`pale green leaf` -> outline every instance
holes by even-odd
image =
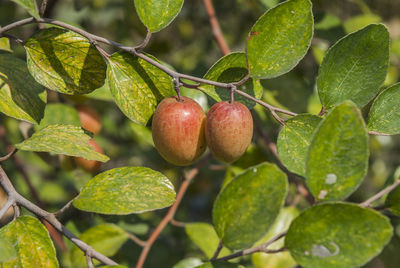
[[[212,225],[205,223],[192,223],[185,225],[185,229],[186,233],[189,237],[204,253],[208,259],[212,258],[215,252],[218,247],[220,240],[217,235]],[[219,255],[221,257],[229,254],[231,252],[227,248],[223,247]]]
[[[37,131],[49,125],[53,125],[57,124],[64,125],[71,125],[81,127],[81,122],[77,110],[70,106],[65,104],[59,103],[51,103],[47,104],[44,112],[44,116],[39,125],[35,126],[35,130]]]
[[[378,23],[382,21],[382,19],[377,15],[370,13],[368,14],[363,14],[356,16],[354,16],[346,20],[343,25],[345,30],[347,34],[350,33],[354,32],[370,24],[374,23]]]
[[[205,75],[204,78],[210,80],[225,83],[238,82],[248,74],[245,52],[234,52],[223,57],[212,66]],[[206,84],[202,84],[200,88],[208,95],[217,102],[222,101],[230,101],[230,91],[225,88],[218,87]],[[259,98],[262,96],[263,89],[258,79],[250,79],[242,85],[237,88],[254,97]],[[244,104],[249,108],[252,108],[256,103],[238,94],[235,94],[235,100]]]
[[[268,10],[255,24],[252,28],[249,37],[247,51],[250,73],[253,78],[272,78],[283,74],[291,70],[305,55],[311,43],[313,32],[313,23],[312,6],[310,0],[290,0],[280,4],[273,8]]]
[[[399,107],[400,99],[400,82],[384,90],[374,101],[370,109],[368,116],[368,128],[369,130],[392,135],[396,134],[400,134],[400,111]]]
[[[110,257],[116,254],[121,247],[128,239],[128,234],[121,228],[116,225],[112,224],[100,224],[89,229],[82,233],[79,238],[86,243],[105,256]],[[84,254],[78,247],[74,247],[72,251],[72,262],[75,268],[79,267],[86,268],[87,266]],[[117,266],[111,266],[114,267],[119,267]]]
[[[198,267],[198,266],[203,264],[203,263],[199,258],[189,257],[190,258],[186,258],[180,261],[173,266],[173,268],[191,268]]]
[[[150,32],[156,32],[162,29],[170,24],[174,18],[178,15],[183,5],[184,1],[182,0],[134,0],[136,10],[140,19]]]
[[[82,157],[88,160],[95,160],[105,162],[110,159],[106,156],[97,152],[89,145],[90,136],[86,134],[81,127],[70,125],[50,125],[34,133],[31,137],[14,146],[20,150],[39,152],[48,152],[52,153],[80,157]]]
[[[146,211],[150,211],[170,206],[175,202],[175,193],[173,185],[166,176],[156,171],[143,167],[123,167],[113,169],[102,173],[93,178],[89,182],[81,191],[78,197],[73,201],[73,205],[77,208],[82,210],[87,211],[105,214],[109,214],[122,215],[134,213],[141,213]]]
[[[112,55],[108,62],[107,78],[111,92],[117,105],[126,116],[134,122],[145,126],[157,107],[157,102],[162,100],[163,98],[171,96],[175,94],[172,78],[164,72],[147,62],[131,54],[124,52],[117,52]]]
[[[375,211],[371,209],[366,209],[354,204],[346,203],[328,203],[319,205],[309,208],[293,221],[285,238],[285,246],[297,263],[303,267],[324,268],[347,268],[360,267],[367,262],[380,253],[384,246],[389,242],[393,232],[389,219]]]
[[[28,69],[37,82],[52,90],[71,95],[76,94],[84,94],[89,93],[103,85],[105,80],[106,72],[106,65],[101,55],[94,46],[87,39],[76,33],[62,28],[49,28],[38,31],[26,41],[25,46],[27,54]]]
[[[40,18],[39,14],[37,9],[35,0],[11,0],[14,2],[18,4],[22,7],[32,16],[36,18]]]
[[[288,252],[280,252],[275,254],[261,253],[255,253],[251,255],[253,265],[257,268],[291,268],[295,266],[295,262]],[[262,244],[279,235],[286,231],[289,227],[294,218],[296,218],[299,214],[298,208],[293,207],[286,207],[282,208],[279,214],[274,223],[266,235],[253,246],[257,246]],[[276,250],[282,248],[284,245],[284,241],[285,240],[281,239],[268,246],[268,249],[274,249]]]
[[[249,247],[266,233],[273,223],[281,208],[287,195],[288,187],[287,177],[280,169],[273,164],[269,163],[263,163],[259,165],[251,167],[241,174],[237,176],[223,188],[214,203],[213,212],[213,221],[217,234],[222,240],[225,246],[234,249]]]
[[[309,146],[311,142],[312,136],[316,128],[321,121],[321,118],[317,116],[309,114],[301,114],[286,121],[285,125],[280,132],[277,141],[277,151],[281,161],[291,172],[304,176],[306,172],[306,159]]]
[[[0,265],[1,263],[10,262],[16,260],[17,256],[17,253],[10,239],[4,236],[0,230],[0,253],[1,251],[0,258]]]
[[[11,52],[12,52],[12,48],[11,50],[9,39],[5,37],[1,38],[0,39],[0,50]],[[1,26],[0,28],[1,30]]]
[[[26,63],[10,54],[0,54],[0,112],[15,118],[33,123],[39,123],[39,122],[43,116],[46,103],[47,96],[45,88],[36,82],[29,73],[26,66]]]
[[[328,109],[348,99],[353,101],[359,107],[363,106],[376,96],[385,79],[388,67],[389,53],[389,34],[385,26],[381,24],[372,24],[354,33],[348,35],[341,39],[328,50],[321,64],[318,75],[317,82],[318,90],[322,105]]]
[[[0,264],[2,267],[6,268],[41,267],[46,268],[59,267],[54,246],[45,227],[38,219],[28,216],[21,216],[0,229],[0,241],[7,241],[12,244],[14,251],[15,249],[16,254],[15,258]],[[0,255],[4,254],[0,251]]]
[[[103,86],[84,96],[86,96],[90,98],[105,101],[113,101],[114,99],[112,95],[110,90],[108,81],[106,80]]]
[[[368,134],[361,114],[355,104],[350,101],[346,101],[332,110],[323,120],[315,131],[310,145],[306,162],[306,184],[311,192],[317,200],[339,200],[347,197],[356,190],[364,178],[367,172],[369,155]]]

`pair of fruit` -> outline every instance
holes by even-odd
[[[164,159],[173,164],[179,166],[185,166],[191,164],[201,157],[208,145],[211,152],[216,158],[224,162],[230,163],[238,159],[246,150],[251,141],[253,133],[253,120],[250,112],[245,105],[238,102],[231,103],[222,101],[213,105],[206,116],[200,105],[192,99],[185,97],[181,97],[180,101],[177,97],[170,97],[163,100],[158,106],[153,117],[152,128],[153,141],[158,151]]]

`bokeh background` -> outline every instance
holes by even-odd
[[[396,83],[400,74],[400,0],[314,0],[313,11],[315,18],[315,32],[311,48],[305,57],[295,69],[279,78],[261,81],[264,88],[263,101],[300,113],[307,112],[317,114],[321,108],[315,88],[318,67],[326,50],[340,38],[370,23],[383,23],[388,27],[391,37],[390,69],[383,88]],[[49,91],[48,103],[63,103],[72,107],[78,104],[84,104],[93,107],[101,116],[102,130],[95,138],[111,160],[102,166],[102,170],[125,166],[146,166],[166,174],[174,184],[178,185],[182,170],[169,164],[162,159],[154,148],[151,136],[151,128],[136,125],[124,116],[113,102],[106,86],[87,96],[70,97]],[[214,39],[205,8],[202,0],[187,0],[180,14],[166,29],[154,34],[145,51],[165,62],[180,72],[201,77],[223,55]],[[73,161],[55,155],[18,152],[15,160],[4,163],[5,169],[21,194],[50,211],[56,211],[77,195],[80,189],[93,175],[75,167]],[[245,168],[265,161],[276,162],[265,140],[275,141],[280,128],[265,110],[256,106],[253,112],[257,125],[252,145],[240,160],[229,166],[212,159],[209,165],[202,170],[190,187],[176,215],[176,219],[185,222],[211,222],[212,204],[222,185]],[[66,22],[95,34],[132,46],[141,43],[146,32],[135,11],[133,0],[50,0],[45,16]],[[214,4],[221,27],[231,51],[244,51],[245,41],[251,26],[269,8],[277,4],[280,0],[214,0]],[[370,138],[371,155],[368,175],[361,187],[350,197],[350,201],[361,202],[391,182],[400,174],[400,136],[382,136]],[[78,235],[92,226],[107,222],[115,224],[145,240],[165,214],[165,210],[129,216],[105,216],[72,210],[62,217],[62,222]],[[146,267],[172,267],[181,260],[188,257],[204,259],[203,253],[187,236],[184,229],[169,225],[154,245],[146,262]],[[30,125],[0,114],[0,155],[5,155],[8,145],[20,142],[33,130]],[[400,267],[400,220],[389,214],[397,232],[385,250],[366,267]],[[26,12],[11,1],[0,0],[0,25],[5,25],[28,16]],[[133,268],[142,248],[128,240],[112,258]],[[73,247],[67,240],[56,243],[62,267],[74,267],[69,251],[64,251],[58,246],[64,244],[67,249]],[[184,89],[185,94],[196,99],[207,109],[212,103],[206,96],[191,89]],[[28,25],[13,31],[13,34],[25,40],[38,29],[36,25]],[[259,263],[255,266],[249,256],[241,261],[246,267],[291,267]],[[24,48],[12,42],[11,48],[17,56],[25,60]],[[301,199],[298,204],[300,211],[307,203]],[[103,47],[109,52],[114,52],[113,48]]]

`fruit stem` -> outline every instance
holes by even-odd
[[[177,94],[177,99],[180,103],[181,102],[183,101],[181,97],[180,88],[180,81],[179,77],[173,77],[173,81],[175,90]]]
[[[236,90],[236,86],[234,85],[232,85],[230,89],[230,103],[233,104],[234,102],[234,94]]]

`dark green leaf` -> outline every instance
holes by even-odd
[[[398,186],[391,192],[390,192],[386,199],[385,203],[385,207],[387,207],[396,215],[400,217],[400,186]]]
[[[392,135],[400,133],[400,111],[399,107],[400,99],[400,83],[398,83],[385,90],[375,99],[371,108],[370,109],[368,117],[368,128],[369,130]]]
[[[306,169],[306,163],[307,153],[312,137],[313,133],[322,119],[317,116],[309,114],[301,114],[286,121],[285,125],[280,132],[277,141],[277,148],[278,154],[282,162],[290,171],[305,177]]]
[[[50,267],[59,267],[54,246],[46,229],[42,223],[37,219],[29,216],[22,216],[19,217],[0,229],[0,241],[7,241],[11,243],[16,253],[16,258],[15,258],[4,263],[5,267],[41,267],[45,268]],[[3,255],[2,251],[0,255]]]
[[[385,26],[381,24],[372,24],[354,33],[347,35],[330,48],[326,54],[320,67],[317,82],[318,90],[322,105],[329,109],[345,100],[350,99],[360,107],[364,105],[374,98],[378,92],[385,79],[388,67],[389,53],[389,34]]]
[[[175,193],[173,185],[166,176],[156,171],[143,167],[123,167],[113,169],[102,173],[91,179],[87,185],[82,189],[78,198],[74,200],[73,205],[79,209],[87,211],[105,214],[111,214],[120,215],[150,211],[170,206],[175,202]]]
[[[173,19],[177,16],[181,9],[183,5],[184,0],[134,0],[136,10],[140,19],[150,32],[156,32],[162,29],[170,24]]]
[[[367,172],[369,155],[368,134],[361,114],[355,104],[350,101],[346,101],[332,110],[323,120],[315,132],[310,145],[306,162],[306,182],[309,189],[317,200],[338,200],[346,198],[357,189]]]
[[[250,73],[253,78],[272,78],[283,74],[291,70],[305,55],[311,43],[313,32],[313,23],[312,6],[310,0],[289,0],[267,11],[255,24],[252,28],[249,37],[247,51]]]
[[[360,267],[374,257],[379,254],[385,245],[389,242],[393,232],[389,219],[383,216],[374,210],[363,208],[357,205],[348,203],[328,203],[315,206],[308,209],[295,219],[291,225],[285,239],[285,246],[290,252],[294,259],[303,267],[328,268],[343,268]]]
[[[39,125],[35,126],[35,130],[39,130],[49,125],[59,124],[64,125],[71,125],[81,127],[81,122],[77,110],[70,106],[65,104],[59,103],[50,103],[52,104],[47,104],[45,109],[44,116]]]
[[[156,67],[137,57],[131,54],[123,52],[118,52],[113,54],[108,63],[107,77],[110,89],[116,103],[123,113],[130,119],[138,124],[145,125],[154,112],[158,101],[175,94],[173,82],[171,77]]]
[[[88,160],[95,160],[105,162],[110,159],[106,156],[97,152],[89,145],[89,140],[92,138],[86,134],[82,128],[70,125],[50,125],[34,133],[32,136],[21,143],[15,145],[16,148],[27,151],[44,152],[73,156],[82,157]]]
[[[186,232],[189,237],[204,253],[208,259],[212,258],[215,252],[218,247],[220,240],[217,235],[212,225],[205,223],[192,223],[186,225],[185,228]],[[221,257],[229,254],[231,252],[227,248],[223,247],[219,255]]]
[[[26,63],[10,54],[0,54],[0,112],[12,117],[34,123],[38,123],[43,116],[46,103],[47,95],[44,87],[37,83],[32,77],[27,70]]]
[[[294,261],[288,252],[282,252],[274,254],[260,253],[255,253],[251,255],[253,264],[256,268],[273,268],[294,267],[296,263]],[[294,218],[295,218],[299,215],[299,211],[294,207],[284,207],[280,212],[274,223],[266,235],[260,240],[255,244],[255,246],[259,245],[268,241],[272,238],[286,231],[289,227]],[[284,241],[285,240],[281,239],[268,246],[268,249],[281,249],[284,245]]]
[[[234,52],[223,57],[218,61],[209,69],[204,78],[209,80],[226,83],[237,82],[244,78],[248,73],[245,53],[241,52]],[[202,84],[201,89],[208,95],[218,102],[222,100],[226,101],[230,101],[230,91],[225,88],[216,87],[211,85]],[[262,88],[258,79],[250,79],[242,85],[237,88],[252,96],[259,98],[262,96]],[[248,108],[252,108],[255,104],[255,102],[237,94],[235,96],[235,100],[245,104]]]
[[[27,54],[28,69],[37,82],[45,86],[50,89],[66,94],[86,94],[100,87],[104,84],[106,73],[106,65],[101,55],[94,46],[87,39],[76,33],[62,28],[51,28],[38,31],[30,38],[26,41],[25,46]]]
[[[214,204],[213,213],[213,221],[218,235],[222,240],[225,246],[234,249],[244,248],[250,246],[264,235],[272,225],[280,210],[284,202],[288,189],[287,177],[280,169],[273,164],[269,163],[264,163],[250,168],[243,173],[237,176],[229,183],[224,188],[218,196]]]
[[[11,0],[14,2],[18,4],[22,7],[27,10],[28,13],[32,16],[36,18],[40,18],[39,14],[37,9],[35,0]]]
[[[100,224],[85,231],[79,238],[86,243],[105,256],[110,257],[116,254],[121,247],[128,239],[128,234],[122,229],[116,225],[112,224]],[[72,251],[72,260],[74,267],[78,268],[79,267],[85,268],[87,266],[84,254],[78,247],[74,247]]]

